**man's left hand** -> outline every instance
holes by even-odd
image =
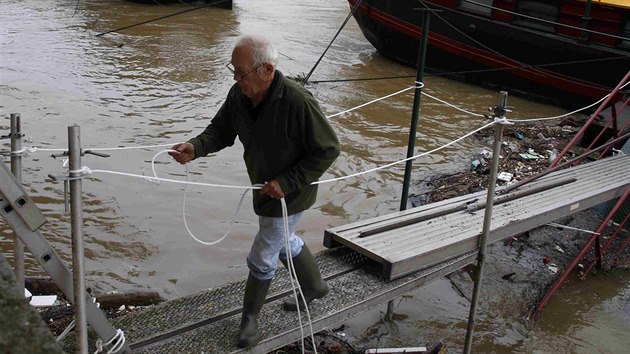
[[[284,193],[278,181],[274,179],[269,182],[263,187],[261,188],[259,193],[262,195],[267,195],[275,199],[281,199],[284,197]]]

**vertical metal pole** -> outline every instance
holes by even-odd
[[[426,9],[424,13],[422,28],[422,36],[416,80],[418,82],[423,82],[423,75],[425,63],[428,40],[428,36],[430,23],[430,10]],[[419,111],[421,95],[421,88],[416,88],[415,90],[413,107],[412,112],[412,118],[409,135],[407,154],[407,158],[414,156],[415,145],[418,121],[419,119]],[[406,210],[407,206],[409,186],[410,183],[413,160],[406,161],[401,201],[400,210]]]
[[[586,30],[589,29],[590,23],[592,19],[591,14],[591,8],[592,0],[587,0],[586,2],[584,15],[582,18],[583,22],[582,24],[582,28]],[[587,41],[590,37],[590,33],[586,31],[583,31],[581,35],[581,40],[583,41]]]
[[[490,229],[494,199],[496,180],[498,169],[500,152],[503,130],[503,124],[498,122],[495,126],[495,137],[493,149],[493,158],[489,177],[489,181],[482,233],[480,237],[479,252],[478,251],[476,274],[467,327],[467,331],[466,335],[464,353],[467,354],[471,353],[472,340],[478,301],[482,283],[488,234]],[[499,100],[499,107],[505,108],[507,104],[507,92],[501,90]]]
[[[73,282],[75,317],[76,343],[76,353],[86,354],[88,350],[87,332],[86,299],[84,280],[84,257],[83,234],[82,199],[82,180],[79,178],[70,180],[71,231],[72,241],[73,275]],[[69,162],[69,175],[71,178],[80,176],[81,162],[81,154],[80,131],[79,125],[68,126]]]
[[[612,209],[602,221],[599,227],[595,231],[595,232],[575,257],[571,264],[567,266],[562,274],[558,277],[556,279],[554,283],[550,289],[539,303],[535,312],[540,312],[551,299],[564,282],[575,269],[584,256],[589,252],[595,241],[605,229],[608,223],[619,210],[623,206],[624,202],[630,198],[630,186],[625,189],[624,193],[617,201]]]
[[[14,272],[20,293],[23,294],[25,285],[25,266],[24,243],[14,233]],[[21,139],[22,135],[21,130],[21,119],[20,114],[15,113],[10,115],[10,125],[11,151],[13,152],[21,150]],[[22,178],[22,158],[20,154],[12,153],[11,156],[11,171],[20,185],[21,184]]]
[[[426,54],[428,45],[428,38],[430,22],[430,9],[425,9],[423,14],[422,31],[422,37],[420,47],[417,69],[416,82],[423,82],[423,76],[426,58]],[[414,156],[415,144],[417,132],[417,128],[419,117],[419,111],[421,96],[421,88],[416,88],[414,92],[414,99],[412,111],[412,117],[408,141],[407,158]],[[413,160],[406,161],[401,200],[400,211],[407,209],[409,189]],[[393,316],[394,306],[393,299],[388,302],[387,312],[385,316],[386,320],[391,320]],[[419,86],[415,82],[414,86]]]

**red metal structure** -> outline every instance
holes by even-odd
[[[550,166],[548,171],[554,170],[560,167],[559,162],[584,136],[594,122],[606,108],[611,107],[611,118],[604,127],[588,145],[581,156],[571,160],[576,162],[598,151],[597,159],[607,156],[613,148],[618,148],[624,144],[630,134],[630,120],[619,127],[618,118],[622,111],[627,108],[630,101],[630,97],[625,98],[620,107],[616,107],[612,97],[616,97],[621,90],[630,84],[630,70],[621,81],[588,120],[572,140],[558,156]],[[601,267],[604,254],[608,252],[628,221],[630,214],[625,203],[629,200],[630,188],[627,188],[622,196],[614,204],[612,208],[603,219],[601,224],[579,252],[571,263],[557,279],[539,303],[535,311],[538,312],[542,310],[568,277],[592,248],[594,245],[594,254],[582,277],[586,276],[595,266]],[[601,245],[602,232],[614,217],[619,217],[621,220],[603,247]],[[616,253],[609,258],[614,263],[630,243],[630,235],[626,240],[621,242]],[[617,214],[621,211],[621,215]]]

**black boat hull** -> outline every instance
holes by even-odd
[[[128,1],[137,3],[158,5],[175,4],[182,4],[182,3],[194,5],[200,5],[216,3],[216,7],[227,9],[232,9],[232,5],[233,1],[231,0],[225,0],[221,1],[217,0],[126,0]]]
[[[449,72],[453,76],[470,82],[486,84],[496,88],[536,96],[545,97],[565,106],[578,106],[585,103],[591,103],[609,93],[630,69],[630,51],[596,44],[582,44],[570,37],[525,28],[433,4],[424,1],[432,10],[440,10],[431,15],[427,64],[429,68]],[[423,14],[420,2],[412,0],[385,1],[379,0],[364,0],[354,15],[364,35],[381,54],[395,61],[411,66],[417,66]],[[351,7],[357,0],[349,0]]]

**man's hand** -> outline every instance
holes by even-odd
[[[262,195],[267,195],[275,199],[282,199],[285,195],[278,181],[274,179],[269,182],[263,187],[261,188],[259,193]]]
[[[185,164],[190,161],[194,159],[195,155],[195,151],[194,146],[190,143],[187,142],[183,143],[177,144],[170,149],[176,151],[170,151],[169,153],[175,160],[181,164]]]

